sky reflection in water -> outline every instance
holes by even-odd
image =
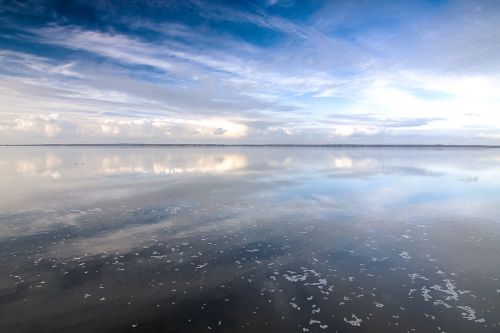
[[[249,332],[352,332],[498,332],[500,328],[500,264],[500,149],[423,149],[221,148],[108,148],[86,147],[20,148],[2,147],[0,158],[0,332],[82,331]]]

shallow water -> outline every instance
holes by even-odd
[[[0,332],[143,332],[500,332],[500,149],[341,148],[202,148],[0,147]]]

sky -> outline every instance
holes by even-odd
[[[0,0],[0,144],[81,143],[176,143],[271,144],[500,144],[500,1],[423,0],[419,1],[319,0],[204,1],[198,0],[164,1],[157,0],[97,1],[38,0],[14,1]]]

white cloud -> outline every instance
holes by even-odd
[[[246,136],[248,130],[246,126],[233,120],[216,118],[210,119],[187,119],[161,118],[151,119],[143,118],[141,119],[109,119],[99,120],[100,133],[94,133],[95,136],[130,137],[145,138],[149,137],[158,138],[209,139],[222,137],[230,139],[239,138]]]
[[[499,143],[500,72],[497,54],[498,8],[487,3],[473,4],[459,1],[444,5],[432,15],[415,16],[405,7],[393,5],[390,14],[400,29],[387,30],[383,27],[356,29],[361,20],[368,25],[381,9],[374,5],[371,13],[361,4],[328,3],[305,24],[260,12],[238,12],[225,6],[194,1],[193,6],[206,9],[199,14],[209,20],[249,24],[283,34],[283,39],[271,46],[257,46],[208,25],[192,27],[181,23],[126,20],[132,33],[126,35],[113,29],[89,30],[77,26],[52,24],[39,29],[18,28],[31,36],[22,40],[72,50],[64,61],[0,49],[0,99],[0,142],[102,141],[193,142],[293,142],[316,143],[389,140],[414,140],[418,142],[430,140]],[[134,29],[147,29],[159,35],[154,42],[134,33]],[[354,28],[347,39],[337,31],[343,24]],[[353,117],[332,118],[346,113]],[[412,5],[411,9],[421,10],[420,5]]]
[[[371,136],[380,133],[380,129],[374,126],[358,125],[353,126],[351,125],[339,125],[334,127],[334,133],[333,131],[334,136],[342,137],[363,136]]]
[[[39,116],[30,116],[22,118],[18,118],[14,119],[12,129],[17,131],[26,132],[30,134],[40,134],[48,138],[53,138],[63,131],[58,122],[59,115],[55,114],[45,115],[43,114]]]
[[[197,73],[196,76],[209,75],[213,78],[219,78],[238,86],[255,87],[265,87],[274,91],[289,92],[296,94],[312,93],[321,95],[323,91],[334,88],[345,81],[325,73],[317,72],[309,72],[305,75],[294,75],[288,66],[279,71],[243,54],[233,54],[216,50],[207,50],[201,54],[198,50],[188,49],[184,46],[168,41],[152,44],[122,35],[82,30],[77,28],[51,27],[32,31],[42,37],[41,41],[74,49],[83,50],[127,64],[138,65],[146,65],[185,78],[186,74]],[[262,50],[263,56],[266,51]]]

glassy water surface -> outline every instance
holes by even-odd
[[[292,148],[207,148],[1,147],[0,152],[0,332],[383,332],[500,332],[500,149]]]

